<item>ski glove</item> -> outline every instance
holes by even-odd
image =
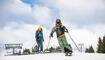
[[[52,32],[49,37],[52,38],[50,37],[54,37],[53,36]]]
[[[68,29],[67,28],[65,32],[69,33]]]

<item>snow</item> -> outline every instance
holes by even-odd
[[[105,60],[105,54],[92,53],[88,54],[90,53],[73,53],[73,56],[65,56],[65,54],[63,53],[49,53],[45,54],[38,54],[28,55],[14,56],[0,56],[0,60]]]

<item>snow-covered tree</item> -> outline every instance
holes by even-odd
[[[102,45],[103,47],[103,42],[101,38],[99,36],[98,46],[97,51],[98,53],[102,53],[103,52],[103,48]]]

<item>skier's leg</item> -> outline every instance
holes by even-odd
[[[36,52],[39,52],[39,49],[40,45],[38,41],[37,44]]]
[[[72,50],[71,46],[68,45],[70,44],[68,44],[66,39],[65,36],[61,38],[63,43],[64,47],[65,56],[71,56],[72,54]]]
[[[41,51],[43,51],[43,42],[41,41],[40,43],[41,47]]]
[[[66,38],[64,37],[66,36],[62,37],[62,40],[64,44],[65,49],[64,47],[64,49],[69,52],[73,52],[72,51],[71,45],[70,47],[69,44],[68,45]]]
[[[41,39],[39,42],[39,53],[41,50]]]
[[[61,48],[61,51],[64,52],[64,47],[62,41],[62,39],[61,38],[57,38],[58,40],[58,42]]]

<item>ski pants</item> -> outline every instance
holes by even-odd
[[[44,41],[41,40],[37,41],[37,45],[38,47],[36,49],[37,52],[39,52],[39,48],[42,52],[43,50],[43,42]]]
[[[72,49],[71,45],[68,44],[65,36],[63,37],[57,37],[59,45],[60,45],[61,49],[62,52],[66,52],[65,49],[66,48],[70,51],[72,51]]]

